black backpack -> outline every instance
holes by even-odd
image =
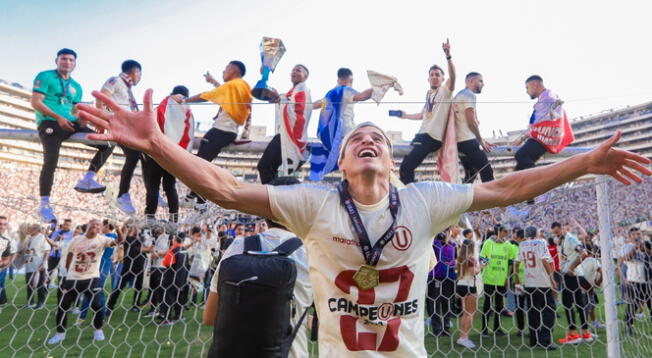
[[[278,358],[287,357],[293,340],[307,312],[306,309],[297,325],[293,330],[289,318],[297,312],[292,312],[291,303],[297,272],[295,262],[288,257],[303,244],[297,237],[287,240],[270,252],[262,252],[260,239],[258,235],[245,238],[243,254],[231,256],[220,263],[218,290],[219,299],[214,329],[213,342],[209,350],[208,357],[261,357]]]

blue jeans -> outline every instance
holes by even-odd
[[[120,262],[116,265],[112,265],[110,274],[111,276],[111,292],[115,291],[116,290],[118,286],[120,281],[123,264],[124,263]]]
[[[100,272],[99,285],[100,289],[99,293],[103,314],[106,315],[106,311],[105,296],[104,289],[106,278],[108,277],[108,273]],[[88,313],[88,309],[90,305],[90,295],[84,295],[80,311],[81,311],[79,319],[85,319]]]
[[[7,274],[8,270],[6,269],[2,269],[4,270],[0,270],[0,304],[4,304],[7,303],[7,298],[5,290],[5,281]]]

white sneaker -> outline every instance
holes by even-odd
[[[645,317],[643,313],[637,313],[635,316],[635,318],[641,320],[639,319],[644,319]]]
[[[120,210],[129,215],[133,215],[137,212],[136,211],[132,203],[129,192],[124,194],[117,198],[117,206]]]
[[[469,339],[468,338],[464,339],[465,338],[460,338],[457,340],[457,344],[464,346],[465,348],[472,349],[476,348],[475,344]]]
[[[72,314],[74,315],[78,315],[82,312],[78,309],[80,308],[75,308],[74,310],[73,308]]]
[[[100,193],[105,191],[106,187],[98,183],[92,178],[84,178],[79,181],[74,188],[77,191],[84,193]]]
[[[594,321],[592,324],[594,329],[597,330],[601,329],[605,329],[607,327],[604,324],[598,321]]]
[[[60,343],[65,337],[65,333],[56,333],[53,337],[49,339],[47,343],[52,345],[55,344]]]
[[[100,329],[94,331],[94,340],[97,341],[104,341],[105,339],[105,337],[103,331]]]

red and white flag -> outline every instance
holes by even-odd
[[[575,138],[569,121],[566,112],[562,109],[560,117],[552,120],[543,120],[530,125],[528,136],[545,146],[548,152],[555,154],[559,153],[567,146],[573,142]]]
[[[440,175],[442,181],[453,183],[460,183],[461,181],[459,173],[458,160],[457,140],[456,135],[456,129],[454,113],[454,109],[452,105],[448,117],[442,141],[442,147],[439,151],[438,156],[438,167]]]
[[[157,109],[157,121],[162,132],[174,142],[178,144],[186,150],[191,151],[193,142],[195,125],[192,113],[188,105],[184,103],[177,103],[170,95],[160,103]]]
[[[281,170],[283,175],[287,175],[295,171],[302,161],[307,161],[308,152],[305,150],[308,139],[307,130],[312,110],[312,103],[310,91],[304,83],[299,83],[288,92],[282,95],[280,101],[276,107],[277,109],[276,115],[278,131],[280,135],[281,142],[282,162]]]

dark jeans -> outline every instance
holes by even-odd
[[[165,269],[161,268],[152,268],[150,278],[150,297],[149,301],[151,302],[153,308],[156,307],[162,303],[164,293],[165,289],[162,285],[163,275]]]
[[[420,133],[416,135],[411,143],[412,148],[409,154],[403,158],[400,168],[400,180],[406,185],[415,181],[415,170],[424,160],[429,154],[434,152],[441,148],[442,144],[441,141],[432,138],[426,133]]]
[[[625,285],[625,300],[627,304],[625,319],[626,326],[631,330],[631,328],[635,320],[635,315],[639,308],[644,304],[646,304],[652,316],[652,296],[649,290],[650,288],[649,284],[645,283],[640,283],[630,282]]]
[[[547,152],[546,148],[536,140],[529,138],[523,145],[515,154],[515,158],[517,162],[515,170],[522,170],[534,167],[537,160]]]
[[[43,165],[41,169],[39,181],[40,192],[40,196],[49,196],[51,192],[54,178],[54,174],[57,166],[62,143],[74,133],[94,133],[94,131],[87,127],[80,127],[79,122],[73,122],[75,132],[69,132],[62,129],[56,121],[43,120],[38,127],[38,132],[43,148]],[[104,145],[93,145],[91,146],[99,149],[92,159],[88,171],[98,172],[114,150],[112,146]]]
[[[439,335],[444,331],[449,331],[449,325],[452,312],[453,302],[455,291],[455,281],[449,278],[434,278],[428,282],[428,297],[426,306],[428,314],[431,318],[431,326],[434,334]]]
[[[237,138],[237,134],[232,132],[223,131],[212,127],[204,136],[201,140],[197,156],[210,162],[214,160],[224,148],[231,144]],[[198,203],[204,203],[205,200],[192,191],[188,196],[191,198],[197,198]]]
[[[484,151],[480,147],[480,143],[475,139],[465,141],[457,143],[458,152],[463,153],[465,157],[463,161],[466,175],[464,181],[466,183],[472,182],[477,172],[479,171],[482,182],[488,182],[494,180],[493,170]],[[466,170],[471,169],[473,170]]]
[[[58,267],[58,265],[60,261],[60,256],[48,256],[47,267],[48,265],[48,273],[51,282],[54,282],[54,275],[53,277],[54,272]]]
[[[132,307],[138,307],[142,290],[144,275],[143,266],[125,264],[123,268],[118,286],[111,294],[107,306],[108,310],[113,310],[122,290],[128,285],[133,283],[136,292],[133,297]]]
[[[554,326],[556,317],[555,308],[555,303],[551,288],[540,288],[526,287],[529,305],[528,312],[528,324],[530,332],[530,344],[533,346],[538,345],[546,347],[552,344],[552,333]]]
[[[164,169],[154,160],[150,157],[146,156],[142,163],[146,192],[146,203],[145,214],[151,215],[155,214],[158,206],[159,189],[162,183],[168,202],[168,206],[170,214],[176,214],[179,210],[179,200],[176,188],[176,178]]]
[[[586,318],[586,312],[587,298],[585,293],[580,286],[578,276],[572,276],[565,274],[563,275],[564,281],[564,286],[562,292],[562,301],[565,311],[569,330],[575,330],[576,328],[575,314],[573,310],[575,308],[579,316],[580,323],[582,329],[588,329],[589,327]]]
[[[134,150],[124,146],[120,146],[125,156],[125,161],[121,173],[118,197],[124,194],[129,192],[131,182],[134,172],[140,158],[142,164],[142,159],[141,155],[144,155],[139,151]]]
[[[282,163],[282,154],[280,134],[276,134],[269,143],[265,149],[257,165],[257,168],[259,172],[259,176],[262,184],[266,184],[270,182],[278,176],[278,168]]]
[[[487,331],[488,323],[492,314],[494,315],[494,322],[493,326],[495,331],[501,328],[500,321],[502,312],[504,308],[504,297],[506,293],[506,286],[499,286],[484,284],[484,301],[482,313],[483,313],[482,324],[482,331]],[[493,302],[493,310],[491,307]]]
[[[525,327],[525,313],[527,308],[530,304],[528,300],[529,296],[525,293],[520,294],[522,295],[515,296],[516,302],[516,308],[514,313],[516,317],[517,327],[519,331],[523,331]]]
[[[37,300],[36,304],[41,305],[45,303],[47,292],[47,288],[45,285],[45,271],[39,273],[36,289],[37,295]],[[34,294],[32,286],[31,287],[30,282],[33,276],[37,272],[29,272],[25,274],[25,281],[27,285],[27,304],[33,304],[34,298],[33,296]]]
[[[94,329],[99,329],[103,326],[104,315],[103,308],[100,299],[100,293],[101,289],[99,285],[99,278],[84,280],[64,280],[61,285],[62,295],[56,314],[56,329],[59,334],[65,332],[67,324],[67,312],[76,302],[80,295],[87,297],[91,300],[91,307],[95,312],[93,323]]]

